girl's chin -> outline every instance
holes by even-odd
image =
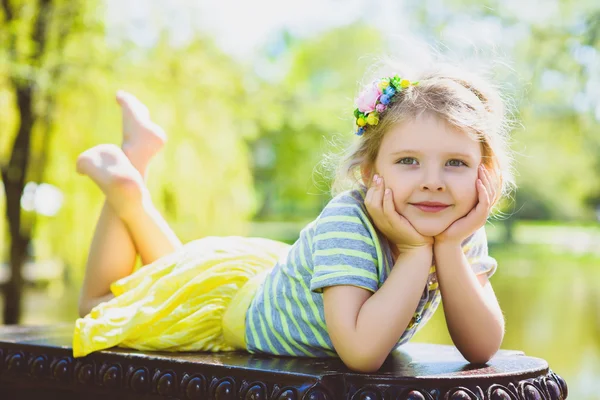
[[[445,231],[450,225],[442,222],[443,221],[437,221],[434,223],[412,223],[416,231],[423,236],[429,237],[433,237],[438,235]]]

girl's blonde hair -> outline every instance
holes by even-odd
[[[384,135],[394,125],[417,117],[424,112],[430,112],[469,135],[475,140],[480,141],[482,145],[483,164],[489,169],[494,170],[499,178],[496,202],[503,196],[507,196],[515,185],[512,170],[512,155],[507,138],[512,124],[507,117],[506,107],[499,90],[495,88],[480,76],[445,64],[438,64],[412,76],[407,76],[396,70],[395,73],[412,81],[418,81],[418,84],[396,94],[395,100],[381,116],[378,124],[374,126],[367,126],[365,132],[346,152],[338,166],[332,188],[333,195],[348,188],[348,182],[351,186],[368,183],[362,181],[361,169],[372,170]]]

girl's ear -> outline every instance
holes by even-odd
[[[360,168],[362,181],[365,186],[369,187],[371,182],[373,178],[373,170],[371,166],[362,165]]]

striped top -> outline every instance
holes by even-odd
[[[389,243],[375,228],[368,216],[364,202],[366,188],[362,188],[342,193],[330,201],[319,216],[302,230],[299,238],[286,254],[281,257],[258,290],[246,314],[246,342],[249,353],[317,357],[337,356],[326,327],[322,291],[326,287],[336,285],[353,285],[374,292],[384,283],[393,265],[393,259]],[[408,341],[431,317],[439,304],[441,297],[434,265],[432,265],[427,283],[409,326],[400,338],[396,347]],[[494,273],[497,265],[495,260],[488,256],[487,241],[483,227],[463,243],[463,249],[475,273],[487,273],[489,277]]]

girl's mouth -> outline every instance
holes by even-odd
[[[447,204],[436,202],[422,202],[420,203],[409,203],[413,206],[424,212],[430,213],[434,213],[439,212],[449,207],[449,205]]]

